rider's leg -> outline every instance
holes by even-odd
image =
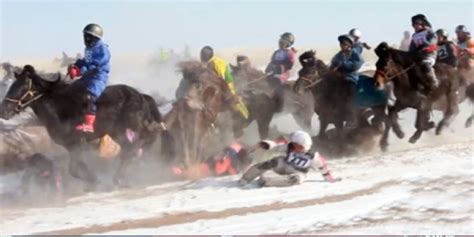
[[[425,88],[425,92],[429,93],[430,92],[435,89],[439,86],[439,82],[435,74],[433,67],[435,60],[432,58],[426,58],[421,61],[420,66],[421,70],[423,74],[423,79],[422,83],[424,84]]]
[[[87,104],[87,110],[84,116],[84,118],[83,123],[76,126],[76,130],[84,132],[88,132],[93,133],[94,131],[94,127],[96,116],[96,109],[97,111],[96,104],[96,97],[90,94],[88,94],[85,99],[85,101]]]

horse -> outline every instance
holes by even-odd
[[[69,171],[72,176],[85,182],[87,191],[94,191],[98,183],[97,177],[89,168],[83,160],[84,152],[91,142],[108,135],[121,146],[121,150],[119,154],[120,163],[113,178],[114,184],[121,187],[128,185],[125,175],[126,169],[130,163],[132,158],[136,156],[141,148],[148,149],[154,142],[160,132],[165,143],[171,141],[167,137],[168,133],[163,125],[161,116],[152,98],[145,96],[133,88],[125,85],[109,85],[97,101],[97,116],[94,133],[80,133],[75,130],[75,126],[82,121],[82,116],[85,112],[86,108],[84,97],[87,93],[84,88],[75,86],[62,81],[59,72],[56,80],[48,81],[37,74],[33,66],[27,64],[19,74],[15,72],[15,79],[0,106],[0,117],[7,120],[29,107],[33,110],[37,117],[46,128],[49,135],[53,141],[67,150],[70,156]],[[163,144],[164,148],[171,144]],[[131,138],[130,133],[134,134]]]
[[[372,80],[368,76],[360,75],[358,85],[358,93],[354,101],[347,101],[347,95],[341,92],[348,82],[344,81],[343,75],[338,72],[333,71],[321,60],[316,58],[316,52],[313,50],[309,50],[300,55],[299,60],[302,67],[298,73],[298,78],[293,89],[298,92],[311,90],[314,100],[314,112],[318,115],[320,123],[319,137],[323,138],[327,137],[326,131],[329,124],[334,124],[339,138],[343,140],[344,130],[344,123],[349,119],[348,114],[348,106],[357,106],[360,113],[369,109],[370,113],[366,113],[366,118],[373,115],[371,122],[372,126],[380,128],[383,125],[387,127],[389,122],[385,112],[388,104],[386,92],[382,91],[376,91],[374,86],[370,85]],[[380,146],[382,150],[386,150],[388,145],[387,141],[380,140]]]
[[[198,162],[203,161],[207,158],[205,148],[209,146],[211,138],[210,133],[214,130],[216,121],[218,114],[227,110],[231,109],[231,106],[223,106],[233,104],[235,98],[226,84],[215,72],[207,68],[197,61],[182,62],[178,65],[183,75],[180,86],[177,90],[177,95],[179,95],[170,112],[164,116],[164,122],[169,129],[176,145],[180,144],[180,147],[172,147],[172,152],[167,156],[174,157],[182,157],[182,160],[174,161],[177,163],[182,163],[185,167],[189,167]]]
[[[437,76],[440,81],[439,87],[431,92],[428,96],[421,94],[418,85],[423,76],[416,62],[418,55],[413,53],[401,51],[390,47],[385,42],[381,42],[374,51],[378,57],[376,64],[376,73],[373,79],[376,86],[381,89],[389,82],[393,81],[394,88],[393,91],[396,98],[395,104],[389,108],[390,125],[397,136],[401,139],[405,136],[397,120],[398,112],[406,108],[413,108],[417,110],[417,116],[415,125],[416,129],[415,133],[410,137],[409,142],[414,144],[420,138],[423,132],[435,127],[435,123],[430,120],[430,114],[433,103],[440,99],[445,98],[446,100],[443,117],[436,127],[436,135],[441,134],[444,128],[449,126],[449,125],[459,112],[458,103],[460,101],[457,94],[460,87],[461,79],[455,68],[441,64],[436,64],[434,69]],[[385,138],[383,139],[388,139],[388,131]],[[390,126],[384,129],[390,129]]]
[[[287,82],[284,86],[284,102],[282,107],[280,99],[276,97],[266,81],[268,76],[262,71],[251,66],[250,61],[247,56],[237,56],[237,66],[230,65],[236,84],[238,94],[242,97],[243,101],[249,110],[249,118],[245,120],[238,117],[234,116],[234,134],[238,137],[243,134],[242,130],[255,120],[257,122],[260,138],[264,139],[268,138],[269,132],[269,126],[274,115],[290,113],[300,127],[306,130],[311,130],[311,119],[313,114],[312,107],[312,100],[309,94],[302,95],[292,92],[293,82]]]

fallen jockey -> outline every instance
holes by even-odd
[[[312,141],[308,133],[302,131],[298,131],[292,134],[289,144],[268,141],[263,141],[259,143],[260,147],[264,150],[262,157],[258,162],[250,167],[243,175],[239,182],[243,186],[248,184],[258,177],[258,181],[261,186],[278,186],[282,187],[300,184],[304,181],[309,170],[316,168],[321,172],[325,180],[329,182],[334,182],[335,180],[332,176],[327,166],[325,159],[317,152],[311,151]],[[278,176],[266,176],[267,171],[273,171]]]
[[[195,164],[187,168],[185,168],[175,165],[171,167],[173,175],[183,178],[188,179],[195,180],[211,176],[218,176],[235,175],[247,168],[250,163],[250,160],[248,154],[248,150],[240,143],[235,142],[224,148],[223,151],[204,162]]]

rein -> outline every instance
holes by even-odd
[[[379,70],[376,71],[376,74],[379,74],[386,78],[387,81],[389,81],[407,72],[415,66],[417,65],[414,63],[412,64],[408,67],[400,71],[389,77],[387,77],[385,73]]]

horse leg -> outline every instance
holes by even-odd
[[[269,114],[271,115],[265,115],[261,118],[259,118],[257,119],[257,123],[260,139],[263,139],[261,140],[268,138],[269,134],[269,128],[271,121],[273,117],[273,114]]]
[[[133,156],[131,152],[124,152],[119,156],[120,160],[119,166],[117,169],[114,175],[113,180],[114,185],[115,185],[122,188],[126,188],[130,186],[128,181],[124,178],[126,175],[127,170],[129,166],[130,165],[134,155]]]
[[[444,113],[443,118],[438,124],[435,134],[437,135],[441,134],[442,130],[450,125],[456,116],[459,112],[459,107],[458,107],[456,91],[449,91],[447,97],[447,107],[445,112]]]
[[[97,183],[97,179],[96,175],[92,172],[83,160],[83,153],[80,148],[77,148],[70,152],[69,171],[70,175],[75,178],[77,178],[85,182],[86,182],[85,192],[86,191],[94,191],[96,187]]]
[[[465,127],[468,128],[470,128],[472,126],[474,118],[474,107],[473,105],[472,110],[471,116],[469,116],[465,123]]]
[[[326,120],[328,119],[324,117],[326,116],[319,116],[320,126],[319,135],[318,133],[319,138],[323,139],[327,137],[326,130],[329,124],[328,120]]]
[[[381,128],[383,122],[383,133],[379,143],[380,147],[383,152],[387,151],[388,145],[388,140],[389,134],[391,127],[390,119],[388,117],[385,112],[387,105],[382,105],[384,106],[378,106],[373,108],[375,115],[373,119],[373,126],[377,126],[375,127],[380,130],[380,126]]]
[[[402,110],[408,107],[406,106],[401,104],[401,103],[398,99],[393,106],[389,107],[389,115],[390,123],[393,128],[393,130],[396,135],[399,139],[403,139],[405,135],[401,128],[399,123],[398,122],[398,113]]]
[[[425,131],[427,126],[429,126],[429,110],[427,110],[423,108],[418,108],[417,110],[417,114],[415,126],[416,130],[414,134],[410,137],[409,142],[413,144],[417,142],[421,136],[423,132],[424,131]]]

